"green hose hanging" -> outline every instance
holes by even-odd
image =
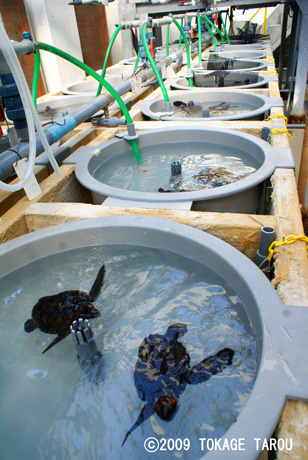
[[[187,57],[187,68],[190,69],[191,69],[191,62],[189,48],[188,42],[185,35],[183,30],[177,20],[173,19],[173,21],[176,26],[180,32],[181,35],[183,39],[183,41],[185,45]],[[194,86],[193,84],[192,77],[188,77],[189,86],[193,87]]]
[[[211,29],[210,25],[208,21],[208,18],[205,16],[201,16],[201,18],[209,31],[211,35],[215,49],[216,50],[217,48],[217,44],[216,39]],[[217,54],[216,55],[217,57]]]
[[[181,49],[181,45],[182,35],[180,34],[179,40],[179,44],[178,49],[180,50]],[[183,29],[184,20],[182,17],[181,22],[181,26]]]
[[[222,17],[222,15],[220,11],[218,11],[219,16],[223,25],[225,33],[225,36],[227,40],[228,44],[230,44],[229,36],[227,31],[225,23]]]
[[[35,108],[37,108],[37,93],[39,76],[40,68],[40,53],[38,49],[37,49],[34,54],[34,70],[33,74],[32,91],[32,97]]]
[[[221,38],[221,45],[224,45],[224,38],[222,32],[218,29],[220,28],[217,28],[215,24],[210,21],[206,14],[204,16],[207,21],[219,34]]]
[[[201,18],[199,13],[197,16],[198,34],[198,46],[199,62],[203,61],[202,60],[202,43],[201,26]]]
[[[169,41],[170,29],[170,25],[168,22],[166,30],[166,55],[168,58],[169,54]]]
[[[102,67],[101,76],[103,79],[105,76],[106,71],[108,64],[108,62],[110,55],[112,47],[118,34],[123,27],[122,25],[119,25],[115,31],[114,32],[108,45],[107,50],[105,56],[104,62]],[[103,85],[100,83],[97,90],[96,97],[100,95]]]
[[[144,23],[142,26],[141,33],[143,45],[145,50],[146,56],[149,61],[155,76],[159,84],[162,91],[165,102],[170,102],[169,99],[168,93],[162,78],[157,68],[155,61],[152,57],[151,53],[148,46],[146,34],[146,30],[148,26],[148,23]]]
[[[140,52],[138,48],[138,51],[135,64],[133,72],[134,75],[138,67],[140,59]]]
[[[105,87],[108,92],[109,92],[119,105],[121,109],[128,125],[133,124],[133,122],[126,106],[122,99],[112,86],[91,68],[78,59],[63,51],[51,45],[41,42],[37,42],[38,49],[47,51],[60,57],[70,62],[78,67],[83,70],[90,75]],[[138,162],[139,163],[143,162],[141,158],[136,140],[132,140],[132,148]]]

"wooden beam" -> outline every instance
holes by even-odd
[[[62,175],[60,180],[54,172],[41,183],[42,194],[33,200],[29,201],[27,197],[22,198],[17,204],[3,215],[0,225],[0,244],[27,233],[27,229],[23,225],[25,212],[30,205],[34,203],[42,202],[46,203],[51,202],[82,202],[90,200],[90,192],[80,185],[75,176],[75,165],[62,165],[61,167]]]
[[[207,232],[227,242],[242,252],[252,260],[255,256],[256,252],[259,247],[261,225],[248,215],[231,213],[218,213],[187,211],[180,211],[160,209],[150,209],[128,208],[108,207],[88,204],[38,203],[30,206],[25,212],[26,224],[29,232],[50,226],[72,221],[89,218],[120,215],[140,215],[160,218],[170,220],[194,227]],[[258,219],[262,221],[265,225],[272,226],[276,225],[274,216],[258,216]]]

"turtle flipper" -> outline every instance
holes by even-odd
[[[214,375],[223,371],[228,365],[232,364],[232,360],[234,353],[234,351],[228,348],[224,348],[215,354],[208,357],[203,360],[199,363],[195,365],[187,372],[186,381],[190,384],[196,384],[207,381],[209,379]]]
[[[65,330],[61,332],[57,335],[57,336],[49,345],[42,353],[43,355],[46,352],[63,339],[70,334],[70,330]]]
[[[103,285],[105,273],[105,263],[100,269],[97,276],[95,281],[89,293],[89,298],[91,302],[95,301],[98,297],[101,291],[101,289]]]
[[[135,423],[126,434],[121,447],[124,445],[129,435],[142,423],[152,415],[154,414],[154,401],[148,401],[143,407],[139,414],[138,418]]]

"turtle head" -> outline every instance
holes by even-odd
[[[88,303],[88,304],[82,307],[80,311],[81,313],[81,315],[80,316],[85,319],[91,318],[95,318],[100,316],[101,314],[99,310],[94,307],[91,303]]]
[[[165,421],[169,421],[172,420],[175,415],[177,411],[179,406],[179,402],[177,398],[175,396],[171,395],[164,395],[159,397],[154,406],[154,409],[157,414],[161,419]]]
[[[187,328],[186,324],[182,323],[174,323],[168,327],[166,334],[166,337],[171,341],[177,340],[177,339],[187,333]]]

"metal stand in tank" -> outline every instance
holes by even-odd
[[[77,357],[80,367],[85,374],[86,372],[92,383],[98,383],[102,381],[104,377],[103,372],[104,363],[101,351],[98,350],[94,338],[94,334],[89,321],[80,318],[78,322],[74,321],[70,327],[71,332],[73,337],[77,352]]]

